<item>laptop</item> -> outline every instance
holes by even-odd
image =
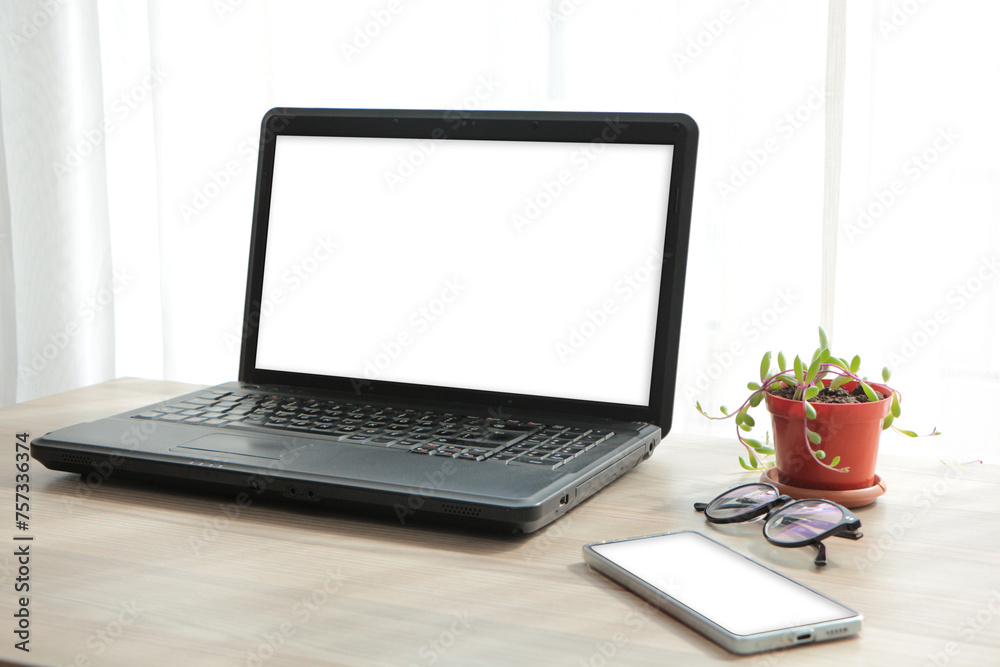
[[[32,456],[50,469],[78,473],[92,487],[111,477],[219,490],[244,504],[268,498],[343,511],[368,511],[402,523],[426,520],[514,533],[530,533],[557,519],[651,455],[671,423],[698,131],[694,120],[684,114],[565,112],[366,110],[277,108],[267,112],[262,122],[238,380],[107,418],[53,431],[31,443]]]

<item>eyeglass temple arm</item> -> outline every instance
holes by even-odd
[[[700,502],[696,502],[695,504],[694,502],[694,509],[699,512],[704,512],[707,508],[709,504],[709,503]]]
[[[848,539],[855,540],[861,539],[863,537],[863,533],[856,529],[848,529],[836,534],[835,536]]]
[[[818,551],[817,555],[814,561],[815,566],[823,566],[827,565],[825,544],[821,541],[813,542],[813,546],[817,547]]]

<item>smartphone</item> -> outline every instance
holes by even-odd
[[[862,620],[861,614],[763,565],[696,531],[680,531],[642,537],[588,544],[583,547],[585,562],[592,568],[650,602],[733,653],[748,654],[852,636],[860,631]]]

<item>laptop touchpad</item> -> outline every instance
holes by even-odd
[[[169,451],[192,455],[199,453],[206,455],[217,454],[234,454],[246,457],[251,457],[271,459],[279,459],[293,452],[303,449],[310,444],[306,441],[286,437],[274,439],[265,439],[247,435],[211,434],[174,447]]]

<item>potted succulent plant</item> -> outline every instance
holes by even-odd
[[[780,351],[777,356],[777,370],[771,368],[771,352],[765,353],[760,363],[760,381],[747,384],[752,394],[733,412],[721,407],[722,417],[710,417],[697,402],[698,411],[710,419],[735,418],[738,441],[747,449],[747,459],[740,457],[740,465],[747,470],[763,470],[766,478],[787,492],[791,489],[838,501],[849,500],[855,506],[869,502],[886,490],[884,484],[876,474],[875,467],[881,431],[891,428],[907,436],[916,437],[916,433],[895,427],[894,422],[901,414],[900,393],[885,384],[891,376],[888,367],[882,370],[882,383],[874,383],[859,375],[861,360],[857,355],[851,361],[831,355],[827,333],[819,327],[820,344],[807,362],[797,357],[790,366]],[[763,442],[746,436],[756,424],[749,411],[764,402],[770,414],[774,436],[773,447],[767,437]]]

